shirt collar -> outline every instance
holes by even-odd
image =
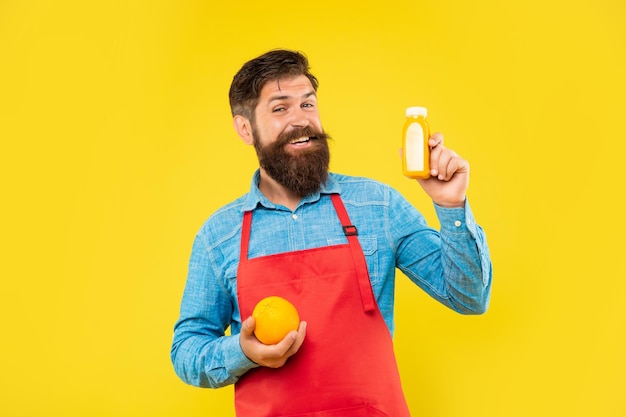
[[[258,186],[260,181],[260,170],[257,169],[252,178],[250,189],[241,207],[241,211],[253,211],[259,204],[265,207],[275,209],[279,207],[271,202],[263,195]],[[322,194],[326,194],[341,193],[341,186],[332,173],[329,173],[326,183],[322,185],[318,192],[308,195],[301,200],[299,206],[306,203],[311,203],[317,201]]]

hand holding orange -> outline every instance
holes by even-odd
[[[259,301],[254,308],[252,314],[256,322],[254,333],[258,340],[267,345],[278,344],[291,330],[297,330],[300,322],[299,314],[295,306],[285,299],[278,296],[269,296]]]

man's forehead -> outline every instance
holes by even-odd
[[[260,99],[273,100],[280,98],[284,99],[292,97],[308,96],[316,94],[309,79],[304,75],[299,75],[299,76],[287,78],[281,78],[269,81],[261,88]]]

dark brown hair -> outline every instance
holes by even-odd
[[[318,82],[316,78],[310,71],[308,60],[305,55],[297,51],[285,50],[272,50],[245,63],[234,77],[229,92],[229,97],[232,115],[242,115],[254,123],[254,114],[262,87],[269,81],[279,80],[281,78],[292,78],[303,74],[309,79],[316,92],[318,87]]]

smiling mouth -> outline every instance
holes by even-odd
[[[289,142],[289,144],[296,145],[304,144],[316,139],[318,138],[315,136],[311,136],[309,137],[302,137],[294,139]]]

